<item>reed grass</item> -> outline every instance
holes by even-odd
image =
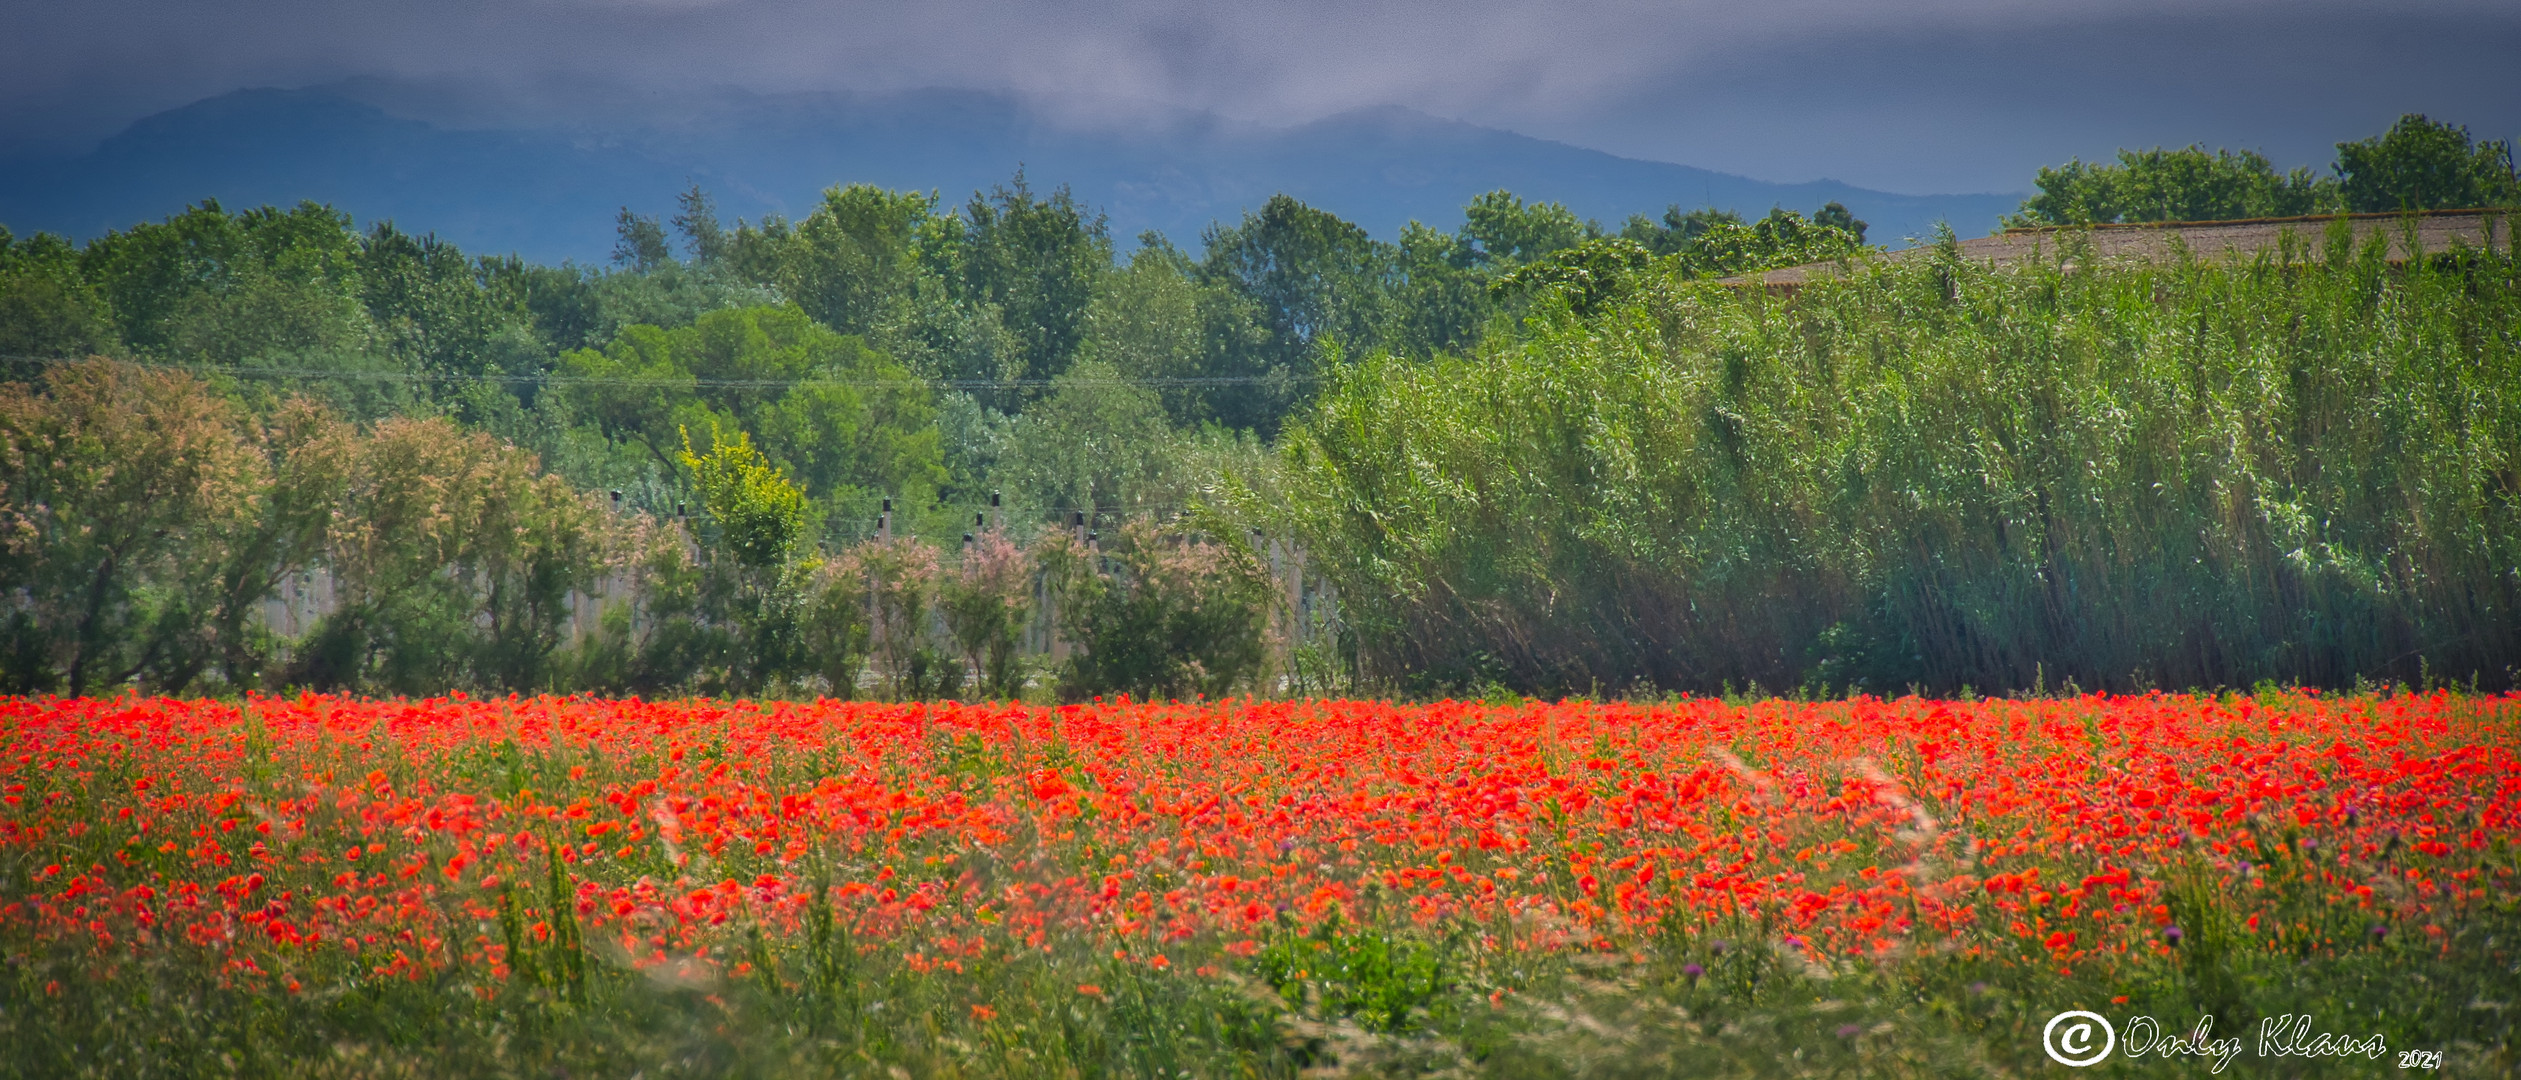
[[[1528,692],[1713,691],[1740,686],[1991,691],[2063,685],[2115,689],[2378,682],[2514,686],[2521,628],[2521,264],[2506,250],[2452,250],[2402,266],[2342,235],[2303,238],[2245,263],[2190,256],[2162,265],[2098,265],[2069,233],[2049,259],[2003,271],[1965,262],[1948,243],[1927,257],[1857,264],[1791,294],[1666,280],[1590,317],[1547,309],[1472,355],[1420,360],[1373,354],[1338,365],[1316,411],[1287,438],[1290,495],[1264,511],[1288,519],[1337,577],[1369,671],[1417,693],[1500,685]]]

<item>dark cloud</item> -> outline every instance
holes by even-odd
[[[2466,0],[2387,4],[2005,0],[1674,2],[1479,0],[1463,3],[1249,0],[1239,3],[928,0],[919,4],[738,0],[447,0],[429,3],[97,1],[14,5],[0,15],[0,141],[68,145],[102,136],[136,116],[246,85],[305,85],[356,77],[440,88],[440,105],[470,99],[480,123],[519,119],[519,108],[597,119],[629,111],[670,113],[680,97],[717,85],[760,91],[958,86],[1019,91],[1079,123],[1128,123],[1198,111],[1264,123],[1291,123],[1386,103],[1632,154],[1792,180],[1820,176],[1906,189],[2021,188],[2036,164],[2131,145],[2188,142],[2263,146],[2283,161],[2325,162],[2328,142],[2376,130],[2402,109],[2432,110],[2495,137],[2521,129],[2521,8]]]
[[[2024,186],[2036,164],[2110,157],[2116,148],[2190,145],[2258,150],[2282,166],[2326,170],[2338,141],[2376,135],[2406,111],[2464,124],[2480,139],[2521,135],[2521,6],[2492,9],[2417,4],[2378,10],[2301,6],[2133,15],[2106,11],[2035,26],[1997,23],[1821,33],[1774,42],[1645,83],[1606,108],[1562,120],[1565,137],[1620,153],[1762,176],[1824,176],[1890,190],[1961,190]]]

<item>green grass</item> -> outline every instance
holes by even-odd
[[[1111,956],[1112,943],[1088,935],[972,958],[959,972],[858,942],[827,925],[756,938],[745,975],[715,979],[670,965],[635,971],[614,948],[566,932],[520,949],[512,978],[458,966],[418,982],[342,971],[319,992],[246,987],[208,949],[156,948],[144,956],[39,951],[12,935],[0,989],[0,1075],[37,1077],[674,1076],[1062,1077],[1357,1075],[1539,1077],[1975,1077],[2047,1074],[2040,1030],[2057,1011],[2093,1009],[2120,1026],[2141,1013],[2182,1034],[2212,1014],[2215,1034],[2247,1043],[2223,1076],[2369,1076],[2414,1049],[2445,1050],[2450,1076],[2501,1076],[2521,1065],[2512,1022],[2521,975],[2521,913],[2507,897],[2432,935],[2412,928],[2375,936],[2353,906],[2283,882],[2283,859],[2260,870],[2292,932],[2239,934],[2216,893],[2197,889],[2174,897],[2189,935],[2167,955],[2064,971],[2032,942],[1935,949],[1823,964],[1788,946],[1755,914],[1554,955],[1501,948],[1478,927],[1415,931],[1395,903],[1349,927],[1281,928],[1245,959],[1204,940],[1183,942],[1169,970]],[[2384,1039],[2383,1060],[2263,1058],[2256,1053],[2260,1020],[2309,1013],[2316,1031]],[[2205,1066],[2114,1056],[2088,1075],[2198,1075]]]

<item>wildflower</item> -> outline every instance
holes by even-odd
[[[1759,924],[1763,940],[1814,961],[1940,951],[1991,959],[2048,943],[2045,967],[2141,964],[2184,942],[2161,881],[2236,871],[2245,890],[2290,885],[2293,864],[2244,861],[2280,843],[2259,821],[2292,831],[2297,852],[2357,851],[2376,828],[2411,838],[2374,856],[2372,880],[2340,898],[2370,924],[2367,936],[2319,948],[2373,947],[2404,918],[2438,944],[2463,907],[2494,896],[2488,825],[2333,820],[2333,791],[2405,791],[2407,806],[2490,805],[2521,784],[2521,761],[2440,733],[2447,704],[2296,701],[2280,734],[2235,733],[2213,699],[2088,697],[2065,703],[1951,702],[1469,706],[1346,702],[930,707],[910,726],[899,706],[825,701],[730,727],[725,703],[567,700],[368,702],[310,696],[252,706],[285,769],[369,779],[316,797],[242,782],[231,747],[242,715],[230,707],[138,699],[0,702],[0,788],[31,798],[0,806],[0,852],[62,860],[0,885],[0,910],[60,913],[21,931],[140,952],[177,945],[298,974],[312,994],[335,991],[296,958],[335,946],[378,973],[425,983],[456,962],[550,974],[553,949],[620,947],[646,970],[754,971],[735,957],[797,948],[819,903],[861,948],[945,978],[982,956],[1055,952],[1071,926],[1111,933],[1099,946],[1166,972],[1174,942],[1218,941],[1203,977],[1282,949],[1298,970],[1334,947],[1317,929],[1434,937],[1511,924],[1513,936],[1481,947],[1549,954],[1661,939],[1684,956],[1730,957],[1715,928]],[[487,738],[574,761],[552,792],[497,791],[472,771]],[[152,787],[67,791],[105,745]],[[931,749],[951,743],[960,759],[1008,762],[995,784],[947,769]],[[176,845],[141,870],[134,830]],[[1927,828],[1912,810],[1931,801],[1967,819]],[[2297,923],[2252,910],[2234,917],[2263,935]],[[1577,783],[1548,747],[1587,747]],[[1757,770],[1709,759],[1708,745],[1734,746]],[[2114,730],[2095,772],[2093,729]],[[1907,774],[1848,761],[1912,762]],[[1694,982],[1723,959],[1681,966]]]

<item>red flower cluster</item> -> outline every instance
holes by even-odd
[[[1231,963],[1269,935],[1323,924],[1457,932],[1497,950],[1638,949],[1659,936],[1757,930],[1818,960],[1939,948],[2011,950],[2062,966],[2139,959],[2171,947],[2180,882],[2222,906],[2239,934],[2313,935],[2315,947],[2353,947],[2272,897],[2311,895],[2381,932],[2437,933],[2464,905],[2511,901],[2521,767],[2511,737],[2521,697],[2323,697],[2310,692],[2261,698],[2165,696],[1962,702],[1405,705],[1350,701],[1008,706],[441,699],[373,702],[311,696],[227,704],[134,698],[0,701],[0,944],[88,949],[106,966],[156,950],[197,950],[241,981],[287,989],[325,974],[414,978],[460,965],[503,979],[526,954],[580,941],[668,975],[749,973],[745,941],[842,929],[860,950],[891,950],[914,970],[958,972],[974,957],[1079,940],[1161,971],[1186,952]]]

